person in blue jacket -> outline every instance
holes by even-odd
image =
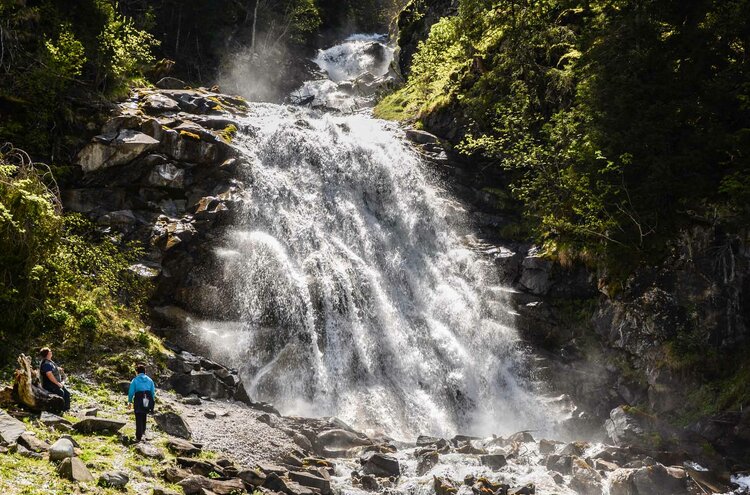
[[[155,386],[153,380],[146,375],[146,370],[145,365],[138,363],[136,367],[137,376],[131,382],[128,394],[128,402],[133,404],[133,410],[135,415],[136,429],[136,441],[140,442],[145,432],[147,416],[149,413],[153,413],[155,398]]]

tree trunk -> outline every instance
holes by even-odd
[[[38,372],[32,368],[30,357],[21,354],[18,358],[18,363],[20,368],[15,371],[14,384],[13,390],[16,401],[22,405],[33,411],[58,411],[63,409],[64,405],[64,401],[62,397],[50,393],[36,384],[39,383]]]

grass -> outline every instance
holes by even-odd
[[[412,85],[408,85],[403,87],[392,93],[384,97],[376,106],[373,112],[375,117],[381,119],[397,121],[403,121],[414,120],[417,116],[423,104],[416,88]]]

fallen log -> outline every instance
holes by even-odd
[[[20,368],[15,370],[13,389],[13,397],[17,403],[35,412],[48,411],[62,411],[64,407],[64,399],[58,395],[52,394],[38,385],[39,381],[38,372],[32,367],[31,358],[21,354],[17,360]]]

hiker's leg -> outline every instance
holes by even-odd
[[[70,409],[71,397],[70,392],[66,389],[68,388],[63,388],[61,389],[63,398],[65,402],[65,409],[63,410],[67,411]]]
[[[146,413],[135,413],[136,427],[136,441],[140,441],[142,437],[145,432],[146,422]]]

